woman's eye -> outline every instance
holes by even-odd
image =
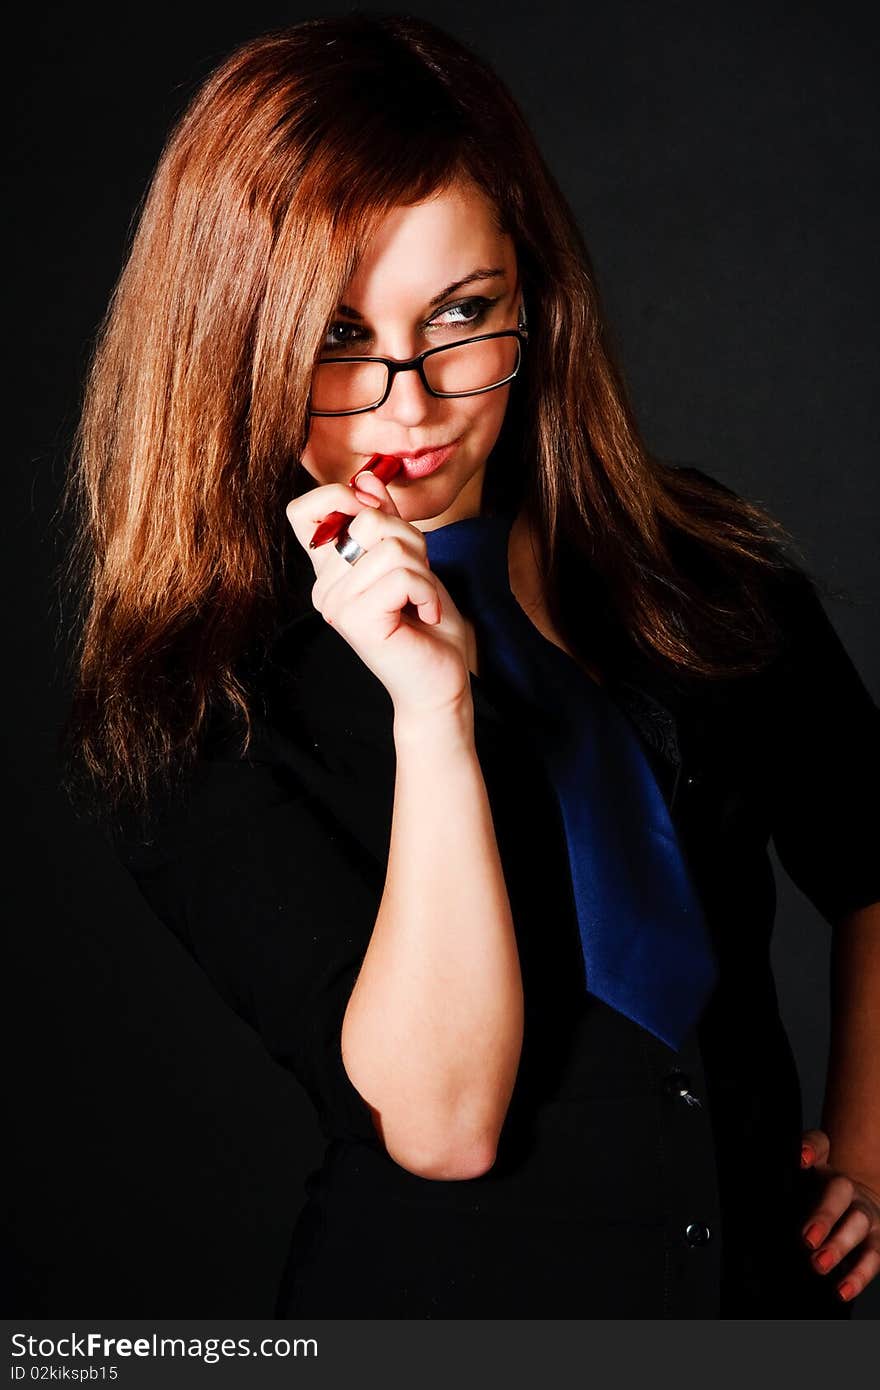
[[[325,349],[334,349],[348,347],[356,343],[356,338],[343,336],[346,334],[358,331],[355,325],[339,322],[330,324],[327,330],[324,345]]]
[[[424,327],[428,329],[462,326],[481,326],[489,311],[499,300],[476,296],[449,306],[436,314]],[[357,325],[338,321],[330,324],[326,332],[323,351],[327,352],[363,349],[364,333]],[[368,332],[365,338],[370,339],[373,335]]]
[[[432,320],[432,324],[440,322],[441,327],[444,319],[448,325],[458,323],[472,325],[480,324],[488,311],[497,301],[478,296],[460,302],[443,310]]]

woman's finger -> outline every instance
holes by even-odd
[[[325,545],[314,551],[309,551],[309,544],[317,526],[333,511],[343,512],[353,518],[361,513],[376,510],[371,503],[360,499],[352,488],[340,483],[323,485],[291,500],[286,506],[286,515],[297,539],[313,558],[329,548]]]
[[[844,1300],[848,1302],[857,1296],[880,1272],[880,1250],[870,1246],[852,1266],[847,1272],[845,1277],[837,1287],[837,1291]]]
[[[827,1235],[831,1228],[851,1205],[854,1193],[853,1181],[841,1174],[837,1174],[828,1181],[821,1199],[802,1229],[802,1235],[805,1242],[812,1250],[816,1250]]]
[[[358,489],[377,499],[381,506],[383,511],[390,515],[400,517],[399,511],[384,481],[370,470],[365,470],[356,476],[355,483]]]
[[[339,584],[339,598],[348,598],[363,592],[383,572],[392,566],[416,562],[428,568],[427,545],[422,533],[398,516],[367,508],[349,523],[348,533],[366,552],[355,564],[348,563],[331,547],[336,557],[330,556],[321,570],[313,590],[313,602],[322,609],[332,601],[331,593]]]
[[[413,604],[421,620],[432,625],[440,621],[441,616],[437,591],[431,579],[423,573],[400,565],[383,574],[357,598],[362,608],[371,610],[384,628],[380,636],[388,636],[400,626],[403,611],[408,602]],[[338,627],[344,620],[345,607],[350,600],[347,596],[339,602],[333,612],[333,625]]]
[[[316,583],[313,594],[325,612],[332,606],[348,602],[367,592],[382,575],[393,569],[407,568],[425,573],[423,558],[415,544],[401,534],[389,533],[364,546],[365,554],[353,565],[347,565],[337,573],[336,567],[329,566]],[[361,535],[354,538],[364,545]]]
[[[394,536],[405,541],[410,548],[427,562],[427,542],[423,533],[409,523],[403,520],[397,512],[391,513],[377,507],[365,507],[348,526],[349,535],[353,536],[364,549],[372,548],[380,541]]]
[[[830,1151],[830,1140],[828,1135],[820,1129],[808,1129],[803,1132],[801,1143],[801,1167],[808,1167],[826,1162]]]
[[[872,1224],[872,1218],[865,1208],[854,1202],[813,1255],[812,1260],[813,1266],[821,1273],[826,1273],[869,1234]]]

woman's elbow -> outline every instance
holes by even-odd
[[[395,1163],[417,1176],[436,1181],[461,1181],[478,1178],[490,1170],[496,1160],[496,1143],[485,1138],[447,1148],[441,1151],[435,1150],[418,1149],[405,1145],[398,1146],[386,1135],[383,1140],[386,1150]]]

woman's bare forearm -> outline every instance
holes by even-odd
[[[832,1013],[831,1046],[822,1121],[831,1142],[830,1162],[880,1193],[880,902],[859,910],[835,926],[832,949]]]
[[[486,1170],[494,1160],[495,1147],[514,1087],[523,1039],[523,992],[515,932],[486,789],[474,744],[471,698],[463,707],[419,721],[394,719],[397,764],[391,840],[385,888],[370,943],[345,1015],[342,1033],[343,1061],[353,1085],[379,1115],[384,1144],[395,1161],[422,1176],[462,1179]]]

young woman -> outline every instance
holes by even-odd
[[[842,1317],[880,1268],[878,713],[774,519],[705,474],[652,459],[640,439],[608,348],[593,272],[575,221],[508,92],[483,61],[433,26],[410,17],[353,15],[305,23],[247,44],[207,79],[164,151],[95,355],[70,484],[81,527],[73,560],[85,597],[70,734],[70,787],[103,821],[149,902],[312,1097],[329,1144],[294,1233],[276,1314],[389,1317]],[[768,962],[774,906],[769,837],[787,870],[835,930],[834,1035],[822,1130],[802,1131],[799,1089]],[[341,512],[336,542],[313,546],[315,529]],[[395,459],[385,481],[368,468],[379,454]]]

